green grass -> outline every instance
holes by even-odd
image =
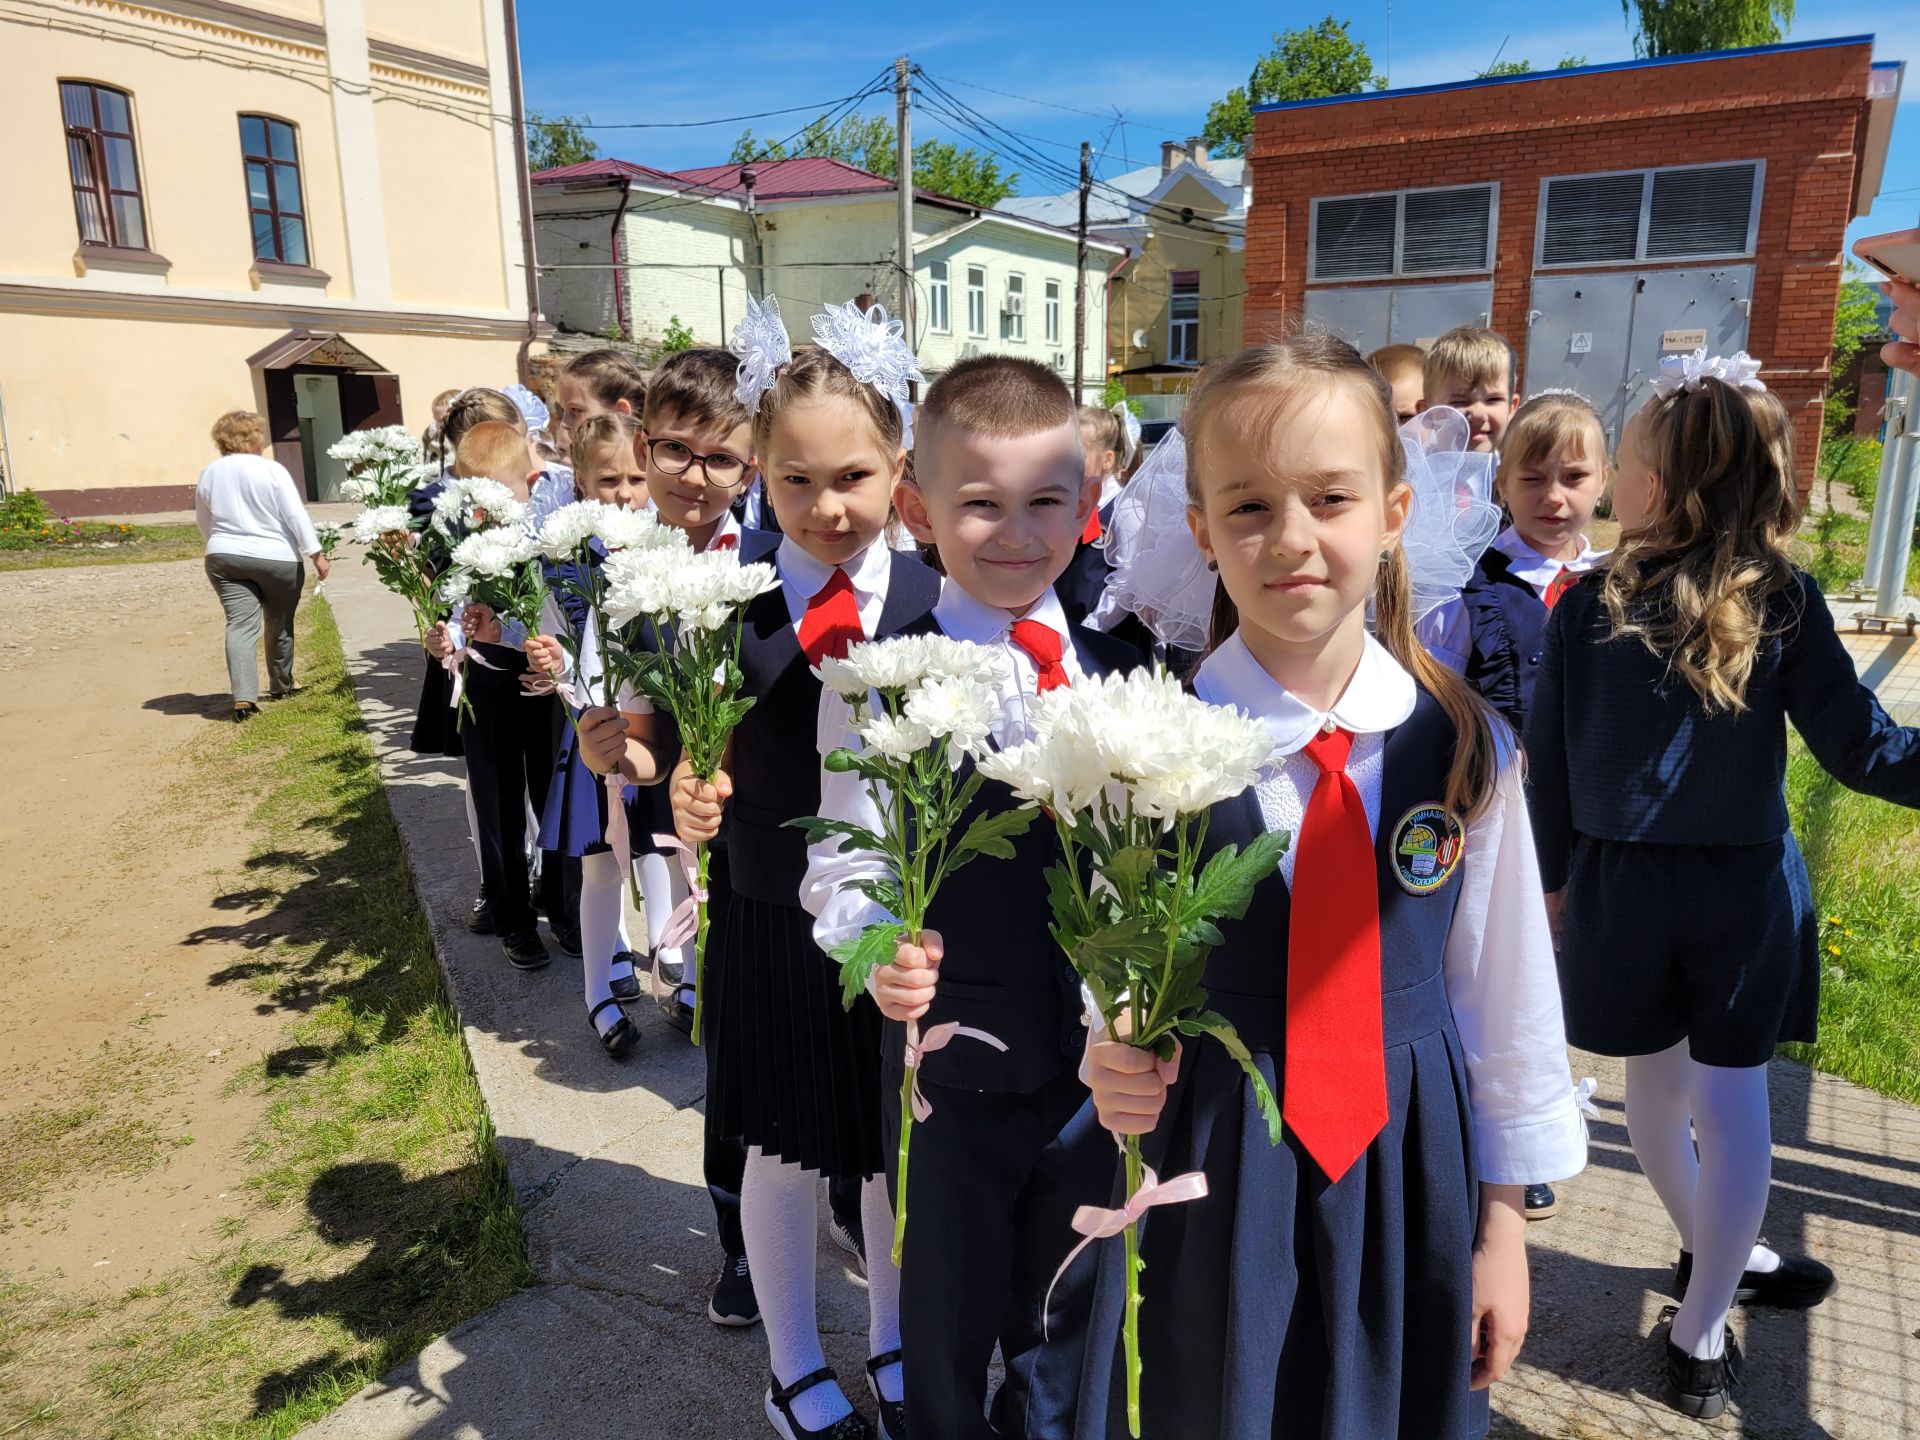
[[[1824,511],[1803,528],[1802,536],[1811,551],[1804,561],[1824,593],[1833,594],[1858,581],[1864,571],[1870,527],[1868,519],[1840,514],[1836,511]],[[1920,544],[1916,544],[1910,556],[1907,571],[1907,589],[1910,594],[1920,590]]]
[[[1813,1066],[1907,1101],[1920,1103],[1920,813],[1850,792],[1826,774],[1795,736],[1789,764],[1788,797],[1794,828],[1806,857],[1821,921],[1820,959],[1823,968],[1818,1043],[1783,1047],[1784,1052]]]
[[[125,526],[85,524],[77,528],[58,522],[63,528],[49,533],[46,537],[9,532],[0,535],[0,572],[36,568],[63,568],[87,565],[142,563],[196,558],[204,553],[204,541],[196,525]]]
[[[85,1301],[48,1288],[0,1283],[0,1433],[47,1437],[183,1435],[258,1440],[289,1436],[442,1333],[530,1280],[517,1213],[455,1017],[451,1013],[326,604],[303,606],[299,648],[307,690],[244,726],[209,727],[192,761],[211,794],[240,773],[266,779],[257,799],[235,801],[254,842],[239,888],[257,945],[214,982],[249,986],[293,1013],[280,1047],[251,1066],[236,1084],[267,1102],[248,1154],[250,1205],[206,1238],[207,1254],[156,1284]],[[63,1113],[38,1123],[85,1136],[97,1117]],[[135,1149],[167,1142],[142,1136]]]

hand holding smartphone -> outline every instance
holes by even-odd
[[[1889,325],[1897,339],[1883,348],[1882,357],[1890,365],[1920,376],[1920,228],[1862,237],[1853,244],[1853,253],[1888,278],[1883,288],[1895,306]]]

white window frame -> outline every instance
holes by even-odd
[[[1201,293],[1197,282],[1194,292],[1195,312],[1190,318],[1176,319],[1174,315],[1174,297],[1173,282],[1170,275],[1168,294],[1168,321],[1167,364],[1199,365],[1200,361],[1200,328],[1201,322],[1200,305]],[[1177,354],[1176,336],[1183,330],[1191,330],[1191,355],[1184,356]]]
[[[1002,339],[1007,342],[1024,344],[1026,340],[1025,314],[1012,313],[1011,301],[1017,294],[1021,299],[1023,313],[1026,295],[1025,276],[1023,272],[1009,272],[1006,278],[1004,294],[1008,303],[1003,310]]]
[[[985,266],[969,264],[966,268],[967,334],[971,339],[986,339],[988,319],[987,312],[987,270]]]
[[[951,334],[951,269],[950,262],[943,260],[928,261],[928,323],[931,334]]]
[[[1347,193],[1313,197],[1309,207],[1308,261],[1308,283],[1347,284],[1402,278],[1422,282],[1457,275],[1492,275],[1497,261],[1501,181],[1476,182]],[[1488,261],[1484,266],[1459,270],[1402,272],[1405,232],[1405,195],[1450,190],[1470,190],[1490,188],[1486,253]],[[1317,269],[1317,235],[1320,207],[1324,202],[1366,199],[1390,195],[1396,198],[1395,226],[1392,268],[1388,271],[1365,275],[1320,276]]]
[[[1048,279],[1043,282],[1044,343],[1051,345],[1060,345],[1062,334],[1062,305],[1063,287],[1060,280]]]
[[[1533,257],[1536,271],[1567,272],[1713,260],[1735,260],[1755,258],[1766,177],[1766,161],[1756,156],[1683,164],[1571,173],[1544,177],[1540,180]],[[1750,164],[1756,168],[1747,228],[1748,246],[1744,251],[1715,251],[1649,258],[1645,256],[1654,178],[1659,173],[1701,169],[1715,169]],[[1544,260],[1548,189],[1550,183],[1568,180],[1593,179],[1637,173],[1642,176],[1642,190],[1634,258],[1606,261],[1578,261],[1549,263]]]

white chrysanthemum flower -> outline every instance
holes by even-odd
[[[638,550],[653,548],[687,548],[683,531],[660,524],[653,513],[602,504],[596,517],[595,534],[607,551]]]
[[[539,556],[538,545],[532,536],[516,528],[503,528],[476,532],[462,539],[451,552],[454,567],[488,578],[504,578]]]
[[[1001,652],[997,649],[957,640],[937,634],[918,637],[923,657],[924,672],[929,675],[965,680],[984,685],[997,685],[1003,678],[1005,667]]]
[[[435,529],[448,536],[500,526],[518,526],[524,524],[529,508],[516,498],[508,487],[487,477],[458,477],[449,480],[433,501],[432,523]]]
[[[574,558],[579,550],[597,534],[598,512],[603,507],[599,501],[575,501],[551,512],[541,526],[538,539],[543,554],[556,561]]]
[[[979,756],[987,751],[987,741],[999,712],[994,692],[975,681],[944,676],[927,679],[907,692],[903,713],[906,719],[949,742],[951,760],[956,766],[964,755]]]
[[[825,659],[815,670],[825,687],[851,702],[859,700],[872,690],[899,692],[923,679],[928,673],[929,648],[927,636],[897,636],[852,644],[845,659]]]
[[[472,593],[474,573],[468,569],[456,568],[449,571],[439,585],[439,596],[450,605],[457,605],[468,598]]]
[[[898,762],[908,760],[934,743],[934,736],[925,728],[907,719],[879,712],[867,716],[854,727],[865,751],[881,758]]]
[[[338,488],[339,499],[344,502],[364,503],[373,497],[378,487],[371,481],[355,478],[349,478],[341,482]]]
[[[396,532],[408,532],[412,527],[412,516],[406,507],[397,505],[373,507],[363,511],[353,520],[351,527],[352,536],[359,544],[374,544],[384,535]]]

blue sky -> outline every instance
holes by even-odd
[[[1066,190],[1082,139],[1098,147],[1100,176],[1157,161],[1159,141],[1199,132],[1209,102],[1244,79],[1274,30],[1307,26],[1329,11],[1327,4],[1282,6],[1109,3],[1075,20],[1034,21],[1043,8],[1008,0],[979,0],[964,9],[911,5],[897,15],[867,3],[780,4],[743,0],[708,7],[638,6],[624,0],[523,0],[520,11],[528,104],[542,111],[590,115],[595,122],[687,122],[800,106],[798,113],[707,126],[594,131],[602,153],[670,169],[724,161],[744,122],[768,138],[796,133],[821,102],[856,93],[903,52],[966,104],[1022,138],[1013,143],[1059,168],[1052,176],[1005,152],[1002,167],[1021,171],[1020,193]],[[1632,58],[1619,0],[1582,0],[1550,7],[1526,0],[1490,0],[1465,12],[1403,1],[1335,8],[1397,87],[1465,79],[1499,54],[1547,67],[1569,52],[1597,63]],[[1800,0],[1791,40],[1874,33],[1876,58],[1912,61],[1880,201],[1850,236],[1920,223],[1920,7],[1849,0]],[[981,146],[980,138],[920,108],[914,132]],[[893,115],[891,95],[865,101],[866,113]]]

